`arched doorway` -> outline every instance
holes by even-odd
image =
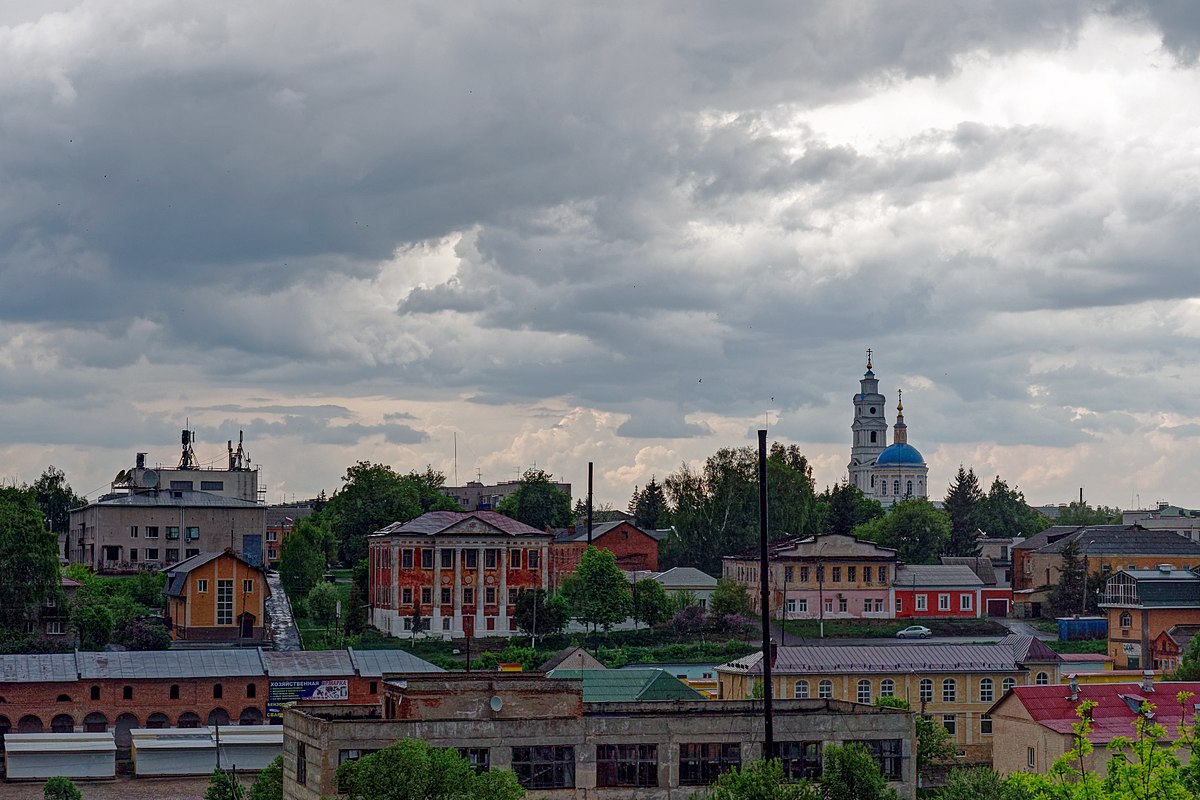
[[[51,731],[55,733],[67,733],[74,732],[75,724],[73,717],[67,714],[59,714],[54,717],[51,723]]]
[[[108,728],[108,721],[107,716],[99,712],[91,712],[84,719],[84,732],[105,732]]]
[[[246,612],[238,616],[240,638],[249,639],[253,637],[256,618],[253,614]]]
[[[209,713],[207,723],[210,726],[228,726],[230,723],[230,718],[228,712],[222,708],[216,708]]]
[[[5,775],[4,746],[4,742],[5,736],[11,731],[11,722],[6,716],[0,716],[0,775]]]
[[[239,725],[259,725],[263,724],[263,714],[258,708],[253,707],[244,708],[239,717]]]
[[[28,715],[21,718],[16,729],[18,733],[43,733],[43,724],[39,717],[32,715]]]
[[[124,752],[123,758],[128,758],[132,743],[130,731],[134,728],[140,727],[137,717],[129,713],[123,713],[117,717],[114,726],[114,739],[119,752]]]
[[[168,716],[160,712],[155,712],[148,716],[146,727],[149,729],[161,729],[169,727],[170,723]]]
[[[186,712],[179,716],[178,727],[183,728],[196,728],[200,727],[201,721],[199,716],[192,712]]]

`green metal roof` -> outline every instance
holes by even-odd
[[[667,672],[660,669],[624,669],[618,670],[554,669],[547,676],[556,679],[583,679],[583,702],[646,702],[680,700],[704,700],[704,696]]]

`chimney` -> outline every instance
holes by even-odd
[[[145,463],[146,453],[136,453],[136,468],[141,469],[145,467]]]
[[[1143,679],[1141,685],[1142,692],[1151,693],[1155,692],[1153,677],[1153,670],[1143,670]]]
[[[1073,673],[1069,675],[1069,683],[1070,695],[1069,699],[1073,702],[1078,701],[1079,697],[1079,691],[1080,687],[1078,678],[1076,674]]]
[[[770,663],[773,668],[775,666],[778,654],[778,646],[775,639],[771,638],[769,642],[769,647]]]

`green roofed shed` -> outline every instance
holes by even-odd
[[[583,679],[583,702],[651,702],[681,700],[692,701],[706,699],[703,695],[664,670],[658,669],[624,669],[620,670],[572,669],[560,668],[547,673],[548,677],[556,679]]]

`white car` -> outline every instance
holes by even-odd
[[[928,638],[933,634],[930,628],[918,625],[912,625],[896,633],[896,637],[901,639],[912,638],[920,638],[924,639]]]

